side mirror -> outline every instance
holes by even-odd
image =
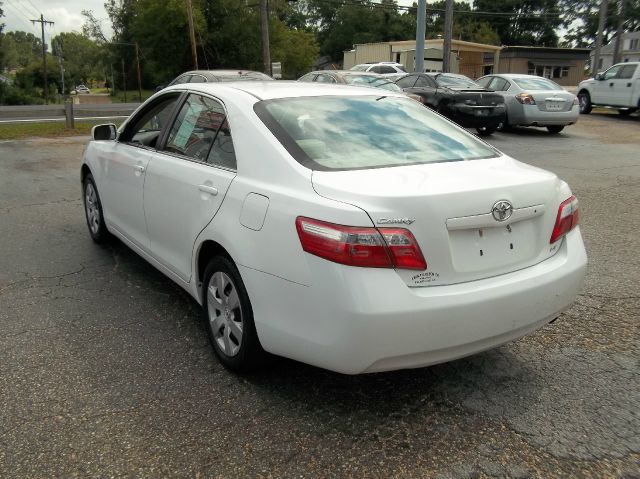
[[[103,124],[94,126],[91,131],[91,135],[93,140],[101,141],[102,140],[115,140],[116,138],[117,132],[115,124],[109,123],[111,124]]]
[[[599,72],[600,73],[596,73],[596,76],[595,74],[594,79],[600,81],[604,80],[604,76],[603,73]]]

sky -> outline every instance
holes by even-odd
[[[50,45],[50,38],[62,32],[80,31],[84,22],[84,18],[81,14],[82,10],[92,10],[96,18],[102,20],[103,30],[108,37],[111,33],[110,22],[104,7],[104,0],[0,0],[4,14],[0,22],[5,24],[4,32],[19,30],[33,33],[36,37],[41,37],[41,28],[39,23],[33,25],[29,20],[39,18],[42,13],[46,20],[55,22],[54,26],[45,26],[45,42]]]

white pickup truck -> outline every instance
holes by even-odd
[[[640,62],[628,62],[614,65],[604,72],[596,74],[594,78],[582,81],[578,87],[578,94],[580,113],[589,114],[594,106],[602,106],[617,109],[621,115],[629,115],[640,108]]]

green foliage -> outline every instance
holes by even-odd
[[[498,35],[502,44],[508,45],[537,46],[543,46],[552,47],[557,46],[559,38],[556,30],[563,24],[559,0],[474,0],[474,7],[475,11],[505,13],[512,13],[512,15],[488,16],[487,20]]]
[[[273,20],[270,26],[270,37],[271,57],[272,61],[279,61],[283,63],[283,79],[296,79],[311,70],[313,64],[319,53],[319,48],[312,33],[304,31],[288,29],[286,25],[280,20]]]
[[[0,81],[0,105],[21,105],[40,104],[45,103],[43,99],[32,95],[19,88],[14,85],[10,85]]]
[[[25,67],[42,56],[42,43],[40,39],[36,37],[31,33],[20,31],[12,31],[0,35],[1,39],[0,49],[3,61],[0,65],[0,69],[16,69]]]
[[[601,0],[560,0],[565,16],[565,22],[569,27],[564,39],[564,45],[571,47],[594,47],[597,33]],[[637,31],[640,27],[640,0],[626,0],[624,30],[629,31]],[[620,2],[609,1],[607,15],[603,32],[603,44],[607,44],[615,34],[617,26],[617,7]]]
[[[101,62],[102,56],[101,48],[93,41],[84,35],[78,33],[72,32],[70,33],[62,33],[52,39],[53,53],[56,58],[55,63],[50,68],[59,69],[59,62],[61,61],[65,71],[65,88],[67,93],[77,85],[82,84],[92,85],[95,79],[104,79],[104,69]]]

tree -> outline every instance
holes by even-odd
[[[5,58],[1,66],[10,69],[16,69],[25,67],[41,56],[42,46],[41,40],[30,33],[22,31],[15,31],[2,34],[2,44],[0,47],[2,54]]]
[[[557,46],[559,38],[556,30],[563,25],[559,4],[559,0],[474,0],[474,12],[489,12],[482,16],[500,38],[501,43],[505,45],[542,46],[552,47]],[[507,12],[511,14],[503,15]]]
[[[564,45],[570,47],[594,47],[598,26],[601,0],[561,0],[561,4],[565,13],[565,21],[569,28],[564,37]],[[629,31],[637,31],[640,27],[640,0],[626,0],[624,30]],[[616,4],[620,3],[612,0],[609,3],[607,16],[603,33],[603,44],[607,44],[615,34],[617,26]]]
[[[319,47],[315,39],[314,34],[303,30],[289,29],[282,21],[275,19],[270,22],[270,35],[271,57],[273,61],[278,61],[282,62],[283,72],[283,78],[296,79],[311,70],[312,66],[318,55],[319,51]]]
[[[82,34],[73,32],[69,33],[61,33],[51,40],[53,53],[58,61],[62,61],[67,81],[65,86],[70,90],[75,85],[83,83],[89,84],[93,84],[93,80],[104,80],[104,69],[102,64],[101,47],[94,41]]]

